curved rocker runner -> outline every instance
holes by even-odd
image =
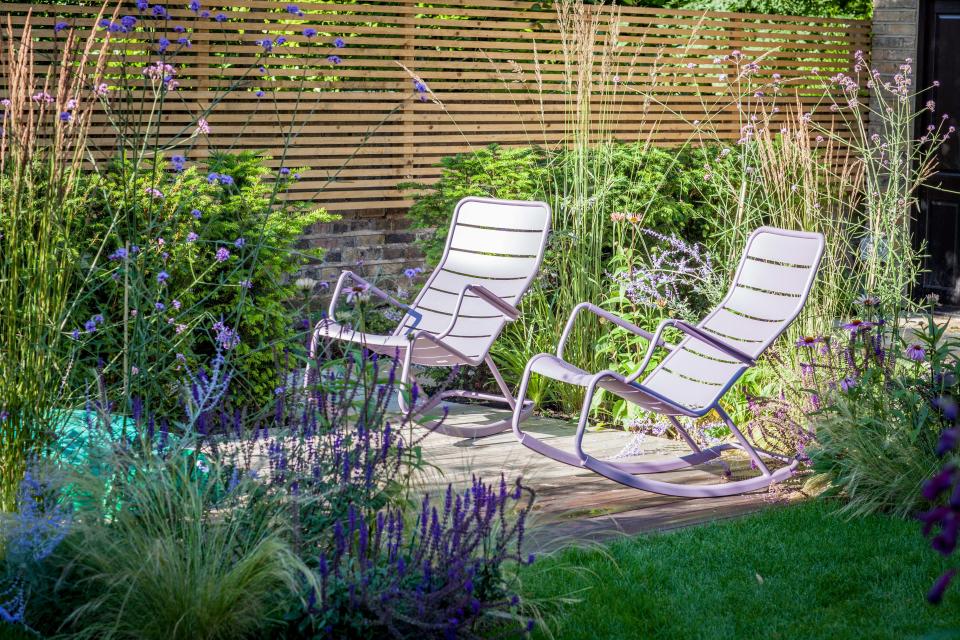
[[[522,410],[514,410],[513,430],[519,441],[530,449],[565,464],[586,468],[624,485],[656,493],[684,497],[712,497],[727,496],[759,489],[792,476],[799,461],[761,450],[749,442],[719,403],[724,394],[798,316],[809,294],[825,247],[822,234],[761,227],[750,235],[730,289],[719,305],[695,326],[676,319],[664,319],[652,334],[588,302],[580,303],[571,313],[554,355],[542,353],[530,358],[520,383],[518,408],[523,405],[530,376],[536,374],[587,388],[571,452],[560,450],[521,430]],[[604,389],[651,412],[666,416],[692,451],[689,455],[644,462],[617,462],[597,459],[582,450],[591,404],[597,389]],[[579,312],[588,311],[646,339],[650,343],[644,360],[634,372],[626,376],[609,369],[592,374],[562,359],[564,347]],[[747,453],[762,475],[745,480],[708,485],[684,485],[637,476],[685,468],[713,460],[729,449],[739,449]],[[715,410],[729,427],[737,440],[702,450],[678,421],[678,416],[699,418]],[[666,327],[673,327],[686,334],[677,345],[669,345],[660,338]],[[657,347],[671,352],[640,381]],[[785,461],[786,465],[772,472],[763,458]]]
[[[405,305],[350,271],[343,271],[335,287],[327,318],[315,325],[309,353],[313,359],[320,338],[358,343],[374,352],[402,358],[401,391],[397,394],[403,412],[411,410],[402,392],[412,384],[412,365],[442,367],[487,365],[501,390],[501,396],[464,390],[446,390],[425,400],[423,404],[412,408],[414,417],[423,415],[450,398],[470,398],[507,404],[515,423],[525,419],[533,411],[533,402],[516,402],[489,354],[489,350],[506,323],[520,317],[517,305],[530,286],[541,264],[550,228],[551,209],[543,202],[513,201],[468,197],[456,204],[443,256],[412,304]],[[336,305],[347,280],[357,284],[367,292],[406,312],[391,335],[377,335],[357,331],[336,321]],[[507,417],[489,424],[474,426],[453,426],[436,419],[423,424],[425,428],[448,435],[460,437],[482,437],[511,429],[511,418]]]

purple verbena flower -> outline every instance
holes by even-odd
[[[215,259],[219,262],[223,262],[227,261],[230,257],[230,251],[224,247],[220,247],[217,251],[215,255]]]

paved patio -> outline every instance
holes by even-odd
[[[427,471],[423,479],[426,491],[444,491],[448,482],[467,483],[473,474],[493,481],[503,472],[509,480],[519,475],[538,494],[534,509],[532,545],[542,549],[570,540],[596,540],[618,535],[671,529],[745,514],[775,503],[780,499],[767,489],[749,494],[720,498],[688,499],[657,495],[625,487],[586,470],[562,464],[539,455],[519,444],[511,432],[479,439],[459,439],[433,433],[422,441],[425,459],[433,468]],[[535,416],[524,422],[524,429],[560,448],[571,449],[575,425],[566,421]],[[586,435],[585,449],[598,457],[613,457],[635,438],[632,433],[610,430],[599,430]],[[724,482],[723,467],[716,463],[695,468],[658,474],[656,479],[694,484]],[[639,460],[657,455],[686,453],[690,450],[680,441],[648,436],[642,442],[643,456],[630,459]],[[447,420],[451,424],[482,424],[499,412],[477,406],[453,408]],[[749,468],[749,460],[738,452],[725,452],[723,457],[736,479],[759,473]]]

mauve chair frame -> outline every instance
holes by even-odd
[[[562,361],[563,349],[580,311],[588,311],[647,340],[649,346],[643,362],[628,377],[609,369],[594,374],[589,380],[574,439],[573,452],[565,451],[546,443],[520,428],[520,414],[515,412],[512,426],[514,434],[523,445],[547,457],[572,466],[586,468],[626,486],[659,494],[691,498],[730,496],[763,488],[791,477],[800,463],[797,459],[761,449],[750,443],[719,402],[746,370],[756,364],[756,358],[693,325],[677,319],[664,319],[651,333],[589,302],[583,302],[573,309],[558,344],[556,355]],[[691,454],[639,462],[619,462],[597,459],[583,450],[583,443],[592,402],[598,386],[608,380],[628,385],[651,400],[671,408],[671,413],[665,415],[691,450]],[[710,405],[694,410],[684,406],[680,400],[666,397],[636,382],[644,373],[656,349],[662,347],[672,351],[675,347],[663,341],[661,337],[666,327],[673,327],[717,349],[742,365],[728,380]],[[687,485],[636,476],[677,470],[701,464],[719,457],[724,450],[739,449],[747,454],[760,471],[760,475],[750,479],[706,485]],[[751,234],[733,280],[737,284],[753,240],[763,233],[774,233],[784,236],[819,240],[819,245],[802,293],[802,301],[776,334],[767,341],[763,351],[782,334],[799,315],[810,293],[824,250],[823,234],[760,227]],[[728,426],[737,440],[701,449],[675,416],[680,415],[693,418],[703,417],[713,409]],[[518,392],[518,398],[523,402],[535,362],[551,354],[539,354],[528,361]],[[705,323],[717,313],[734,294],[735,286],[731,287],[723,300],[700,323]],[[761,456],[778,460],[787,464],[772,472]]]
[[[520,312],[516,306],[529,289],[537,275],[543,259],[551,228],[552,213],[549,205],[540,201],[522,201],[475,197],[465,197],[457,203],[452,217],[444,251],[436,269],[432,272],[414,301],[408,306],[349,270],[344,270],[338,279],[328,310],[328,317],[317,324],[313,333],[310,346],[310,360],[315,359],[321,327],[326,323],[336,323],[336,309],[343,287],[348,280],[364,285],[369,293],[402,310],[418,321],[423,316],[417,310],[418,305],[447,261],[462,206],[469,203],[538,208],[547,212],[538,247],[534,266],[515,296],[513,304],[504,300],[480,284],[467,284],[460,290],[450,321],[445,330],[438,334],[410,329],[405,334],[409,344],[396,350],[395,356],[403,359],[397,396],[400,409],[414,418],[421,416],[450,398],[463,398],[505,404],[511,412],[508,417],[484,425],[460,426],[447,424],[444,417],[420,424],[431,431],[454,437],[471,438],[485,437],[510,430],[513,424],[525,419],[533,413],[534,403],[530,401],[517,402],[488,352],[493,340],[483,353],[473,359],[443,341],[457,325],[464,299],[469,292],[503,315],[504,321],[497,330],[502,332],[503,324],[518,319]],[[427,366],[479,366],[485,364],[493,376],[502,395],[497,395],[461,389],[444,390],[429,397],[419,406],[411,406],[406,397],[414,382],[412,372],[413,358],[418,342],[427,342],[462,361],[453,365],[422,365]],[[390,336],[404,335],[402,321]],[[306,385],[310,376],[304,375]],[[362,340],[354,342],[365,345]]]

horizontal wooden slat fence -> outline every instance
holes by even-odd
[[[439,158],[491,144],[557,146],[568,140],[574,125],[572,89],[576,81],[575,65],[564,52],[565,37],[555,9],[517,0],[446,0],[425,5],[411,1],[297,3],[301,16],[287,11],[290,0],[244,0],[241,6],[214,6],[191,12],[183,0],[169,7],[169,19],[152,18],[138,12],[132,0],[117,15],[135,15],[144,32],[113,35],[113,74],[140,72],[137,66],[158,61],[156,38],[165,37],[173,42],[166,57],[177,69],[178,90],[169,94],[158,134],[166,140],[189,128],[210,107],[210,137],[193,139],[189,159],[199,159],[211,149],[257,149],[272,155],[271,166],[307,167],[291,195],[333,210],[399,208],[410,202],[397,183],[436,180]],[[768,93],[774,85],[782,88],[775,102],[785,109],[799,104],[825,123],[832,119],[827,109],[814,110],[823,100],[822,82],[810,79],[815,69],[821,78],[850,68],[853,51],[867,48],[870,29],[865,21],[637,8],[620,8],[613,22],[603,15],[593,50],[594,110],[606,123],[598,126],[620,140],[679,146],[693,140],[696,125],[727,141],[741,137],[741,115],[730,101],[730,91],[744,65],[756,59],[758,67],[748,80]],[[72,4],[4,4],[2,10],[19,26],[32,7],[38,53],[52,52],[58,44],[53,25],[62,20],[81,28],[92,25],[99,5],[81,0]],[[107,113],[97,114],[91,138],[105,150],[118,138]],[[260,40],[280,36],[287,40],[266,54]],[[612,24],[618,34],[613,42],[604,39]],[[412,74],[430,89],[418,93]],[[178,37],[190,38],[189,48],[176,44]],[[312,38],[303,34],[306,27],[318,31]]]

